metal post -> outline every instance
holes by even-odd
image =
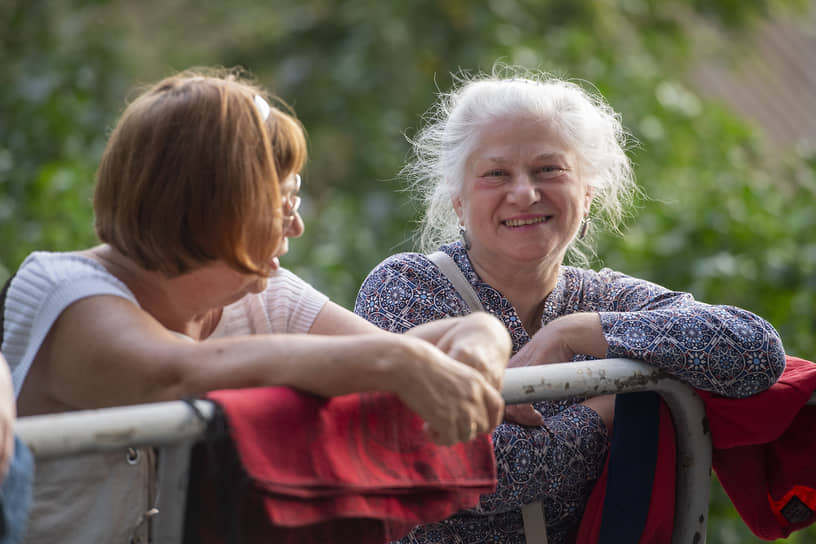
[[[153,527],[153,541],[157,543],[182,543],[183,535],[187,488],[189,480],[190,455],[194,441],[185,441],[175,445],[159,448],[158,487],[157,507],[158,511]]]

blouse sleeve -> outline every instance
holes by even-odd
[[[436,269],[425,256],[414,253],[403,253],[389,257],[372,270],[363,283],[356,298],[354,312],[382,329],[400,333],[418,325],[446,317],[466,315],[469,311],[464,302],[453,290],[448,281],[438,273],[431,273]]]
[[[748,311],[731,306],[711,305],[696,301],[690,293],[670,291],[658,285],[605,269],[598,274],[603,284],[602,304],[599,313],[604,334],[609,346],[608,357],[622,357],[642,360],[662,369],[696,388],[735,398],[750,396],[769,388],[781,375],[785,366],[785,355],[779,334],[767,321]]]

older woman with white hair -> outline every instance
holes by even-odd
[[[386,330],[401,331],[443,317],[467,314],[474,305],[465,301],[474,294],[478,305],[502,320],[513,338],[514,354],[509,366],[537,365],[595,358],[631,357],[655,366],[694,387],[730,397],[746,397],[770,387],[782,373],[786,361],[780,337],[770,324],[746,310],[697,302],[690,293],[678,292],[607,268],[596,270],[563,264],[568,252],[575,263],[586,265],[585,253],[595,224],[617,230],[626,207],[638,192],[626,150],[630,139],[617,114],[601,97],[574,83],[543,74],[509,68],[504,73],[467,78],[428,112],[428,123],[413,140],[414,158],[404,169],[424,197],[427,206],[421,234],[422,251],[436,253],[402,253],[387,258],[370,273],[357,296],[355,312]],[[614,396],[507,407],[505,422],[493,432],[499,479],[497,492],[482,497],[481,506],[439,523],[417,527],[403,542],[524,542],[521,506],[542,500],[550,543],[566,542],[576,529],[594,483],[603,469],[614,412]],[[446,262],[454,267],[449,276],[442,272]]]

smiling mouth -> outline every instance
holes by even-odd
[[[519,227],[547,222],[552,216],[544,216],[542,217],[526,219],[510,219],[501,222],[506,226],[511,227]]]

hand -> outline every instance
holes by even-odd
[[[513,404],[505,406],[504,420],[524,426],[539,426],[544,424],[544,417],[532,406],[534,405],[527,403],[529,404]]]
[[[530,404],[514,404],[505,406],[505,419],[516,424],[527,426],[539,426],[544,424],[544,417]],[[615,406],[615,395],[602,395],[604,396],[593,397],[588,399],[582,403],[596,412],[604,422],[610,437],[613,425]]]
[[[483,375],[474,369],[453,359],[425,341],[416,341],[422,344],[420,357],[414,359],[414,364],[403,366],[410,374],[400,377],[403,386],[397,391],[403,402],[425,420],[430,439],[441,445],[450,445],[457,442],[471,440],[479,434],[492,431],[501,421],[504,403],[499,391],[491,385]]]
[[[598,357],[606,356],[608,345],[603,334],[599,316],[594,313],[579,313],[561,317],[542,327],[511,359],[507,367],[533,366],[571,361],[578,353]],[[535,426],[543,424],[544,418],[531,404],[517,404],[505,406],[505,419],[511,422],[528,426]],[[611,424],[610,417],[607,424]]]
[[[15,400],[10,372],[5,358],[0,353],[0,482],[4,479],[7,473],[14,451],[14,440],[13,427],[16,414]]]
[[[560,317],[543,327],[511,358],[508,367],[531,366],[571,361],[578,353],[598,358],[606,357],[608,345],[605,339],[598,314],[594,313],[577,313]]]
[[[482,312],[477,312],[464,317],[451,320],[452,324],[436,343],[439,348],[453,358],[480,372],[495,389],[501,391],[504,375],[512,349],[512,343],[509,334],[503,324],[497,319],[489,314]]]

